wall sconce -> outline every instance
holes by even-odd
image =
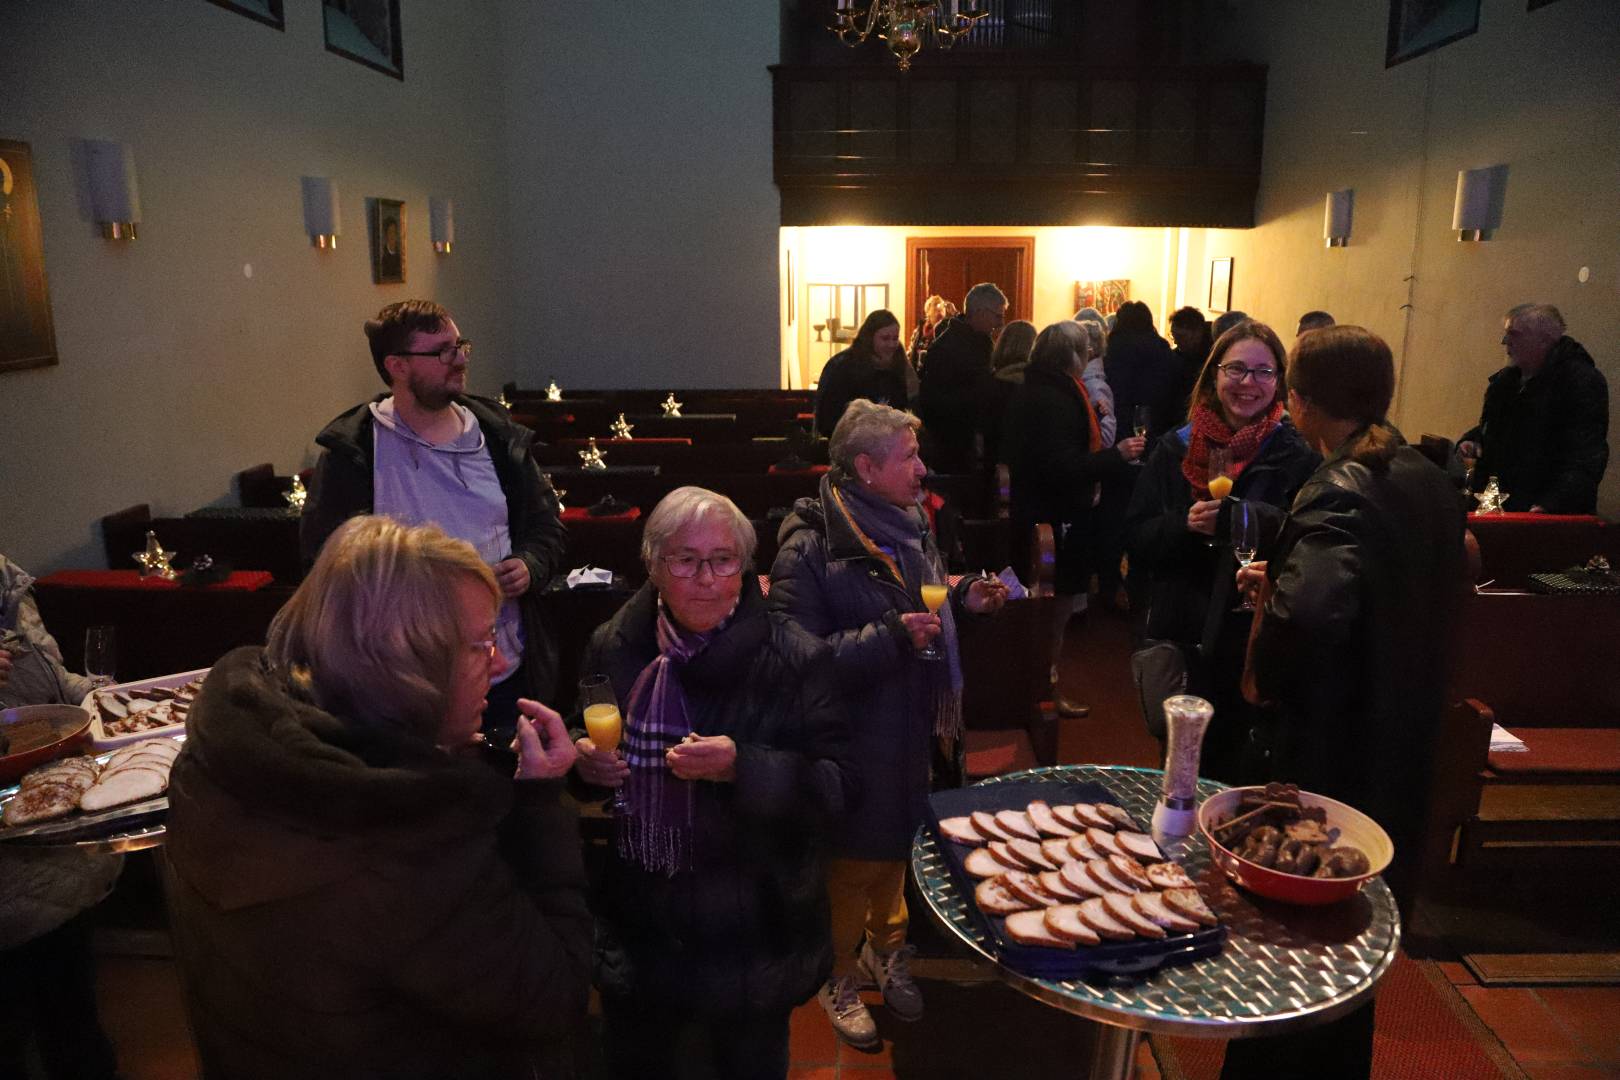
[[[322,250],[335,249],[337,238],[341,231],[338,193],[335,183],[328,177],[304,176],[302,182],[303,211],[305,227],[311,238],[312,245]]]
[[[90,191],[94,219],[100,223],[103,237],[114,240],[135,240],[141,216],[140,204],[132,149],[126,144],[104,140],[85,140]]]
[[[1467,242],[1489,240],[1491,232],[1500,226],[1505,192],[1506,164],[1491,167],[1459,171],[1458,175],[1452,228],[1458,231],[1458,241]]]
[[[430,234],[433,250],[440,254],[450,254],[455,236],[453,199],[446,197],[429,196]]]
[[[1353,189],[1344,189],[1328,193],[1325,200],[1324,235],[1326,246],[1330,248],[1346,246],[1351,233],[1353,204]]]

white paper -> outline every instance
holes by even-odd
[[[613,573],[609,570],[588,566],[571,570],[565,579],[570,589],[586,586],[611,585],[613,581]]]
[[[1493,724],[1489,748],[1489,752],[1526,752],[1528,748],[1525,743],[1499,724]]]

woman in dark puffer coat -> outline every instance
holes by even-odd
[[[1232,579],[1237,567],[1229,537],[1232,503],[1247,502],[1260,520],[1261,534],[1274,538],[1298,489],[1321,462],[1282,413],[1287,392],[1286,355],[1277,335],[1265,324],[1249,321],[1232,328],[1216,343],[1195,385],[1187,424],[1166,434],[1155,447],[1138,482],[1125,522],[1133,576],[1146,579],[1146,637],[1176,642],[1186,656],[1189,672],[1188,692],[1204,696],[1215,705],[1215,718],[1204,739],[1201,774],[1229,783],[1249,783],[1254,764],[1244,764],[1245,749],[1255,718],[1239,689],[1250,614],[1232,610],[1238,601]],[[1230,450],[1233,488],[1227,501],[1210,497],[1209,449]]]

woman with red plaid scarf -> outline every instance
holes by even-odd
[[[1233,505],[1245,501],[1259,520],[1262,542],[1275,537],[1293,497],[1320,462],[1286,417],[1286,351],[1273,329],[1262,323],[1244,320],[1217,339],[1194,387],[1187,424],[1162,437],[1149,457],[1127,513],[1126,536],[1132,571],[1150,578],[1144,636],[1178,643],[1188,658],[1188,691],[1209,698],[1217,712],[1204,742],[1201,774],[1232,783],[1244,783],[1251,708],[1239,692],[1249,615],[1237,609],[1233,581],[1236,563],[1229,537]],[[1219,474],[1231,479],[1230,493],[1219,499],[1211,491],[1211,478]]]

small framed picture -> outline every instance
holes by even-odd
[[[372,207],[369,226],[374,282],[378,284],[403,283],[406,279],[405,234],[406,225],[405,204],[398,200],[377,198],[370,200]]]
[[[286,31],[283,7],[283,0],[208,0],[213,4],[282,31]]]
[[[1475,33],[1479,25],[1480,0],[1390,0],[1386,53],[1386,69]]]
[[[1230,310],[1232,282],[1233,258],[1212,259],[1207,309],[1216,312],[1225,312]]]
[[[403,51],[399,0],[323,0],[322,7],[326,49],[331,52],[403,81]]]

